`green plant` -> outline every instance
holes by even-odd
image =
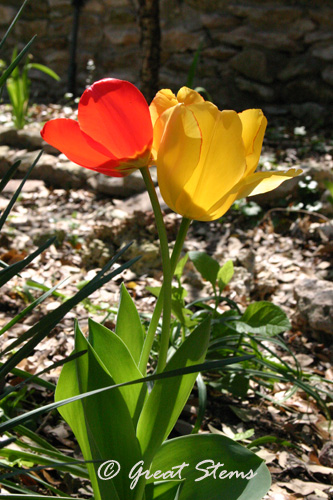
[[[212,333],[211,340],[207,353],[207,359],[223,358],[227,355],[251,355],[251,358],[226,368],[220,374],[220,378],[210,381],[210,385],[238,397],[245,398],[251,389],[250,380],[258,385],[254,391],[257,396],[270,398],[267,392],[273,389],[273,383],[282,382],[289,384],[290,388],[286,395],[286,399],[290,397],[298,390],[303,391],[314,399],[329,419],[330,412],[327,403],[330,399],[330,394],[318,386],[318,377],[313,377],[312,373],[304,372],[301,368],[296,358],[280,335],[290,329],[291,325],[286,315],[281,308],[267,301],[255,302],[249,305],[243,313],[235,302],[222,295],[224,289],[233,277],[233,266],[231,261],[226,262],[222,267],[213,259],[203,252],[189,252],[189,256],[202,278],[211,283],[213,290],[213,297],[201,298],[186,306],[187,313],[192,310],[190,318],[199,321],[208,316],[212,316]],[[224,312],[219,311],[218,306],[221,302],[225,302],[229,305],[230,309]],[[293,357],[294,365],[283,360],[285,352]]]
[[[6,82],[7,91],[11,103],[14,122],[15,127],[21,130],[27,121],[31,82],[28,75],[31,69],[35,69],[44,73],[58,81],[60,78],[54,71],[44,65],[30,62],[32,56],[28,55],[21,71],[18,66],[15,67]],[[15,48],[12,57],[12,62],[16,60],[17,56],[17,48]]]

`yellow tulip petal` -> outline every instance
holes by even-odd
[[[179,104],[168,112],[168,118],[159,147],[156,162],[157,166],[158,182],[163,199],[172,210],[176,211],[176,201],[196,166],[200,158],[201,144],[201,133],[196,119],[188,107]]]
[[[243,141],[241,136],[242,130],[241,122],[236,111],[226,111],[220,112],[216,106],[209,102],[204,102],[186,107],[192,111],[198,122],[202,137],[202,148],[199,162],[183,189],[194,199],[196,204],[202,207],[207,211],[227,193],[236,184],[243,178],[246,167]]]
[[[270,191],[276,188],[285,181],[289,179],[293,178],[301,174],[303,170],[299,169],[292,168],[285,172],[259,172],[252,174],[248,176],[243,180],[235,188],[238,190],[237,199],[243,198],[248,196],[252,196]]]
[[[187,87],[183,87],[178,91],[177,96],[178,102],[187,105],[193,104],[201,102],[204,102],[204,98],[197,92]]]
[[[150,112],[153,125],[154,126],[156,121],[163,112],[171,107],[175,106],[178,102],[176,97],[171,90],[167,89],[161,89],[156,95],[149,107]]]
[[[263,140],[267,123],[267,120],[263,113],[260,109],[250,109],[238,114],[242,122],[243,130],[242,135],[244,143],[245,149],[247,167],[246,174],[250,174],[254,172],[258,164],[261,152]]]

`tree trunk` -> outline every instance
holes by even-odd
[[[160,46],[161,35],[160,31],[159,8],[159,0],[139,0],[139,19],[141,31],[142,64],[141,71],[141,89],[149,103],[153,99],[156,93],[159,89]]]

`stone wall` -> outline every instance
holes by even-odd
[[[205,87],[219,106],[240,109],[248,106],[269,108],[274,113],[291,106],[295,113],[316,113],[318,119],[322,113],[332,111],[333,95],[333,2],[329,0],[279,0],[273,1],[255,0],[161,0],[162,56],[160,76],[160,86],[176,90],[186,83],[187,75],[195,53],[202,42],[202,50],[194,85]],[[83,91],[88,78],[116,77],[129,80],[140,86],[140,34],[138,26],[136,0],[88,0],[81,13],[78,46],[78,92]],[[34,90],[40,97],[59,98],[66,90],[70,40],[73,16],[72,0],[30,0],[7,45],[7,59],[17,40],[26,43],[33,34],[38,35],[33,47],[34,60],[48,65],[61,76],[61,82],[57,83],[42,75],[35,75]],[[4,31],[20,4],[20,0],[0,0],[0,29]],[[87,69],[89,59],[94,61],[95,68],[93,76]]]

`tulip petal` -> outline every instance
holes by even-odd
[[[204,99],[198,92],[187,87],[182,87],[178,92],[177,94],[177,98],[178,102],[187,105],[203,102],[205,100]]]
[[[41,132],[41,136],[45,141],[65,154],[69,160],[86,168],[100,172],[112,176],[123,176],[116,169],[119,164],[119,160],[114,158],[107,157],[96,150],[87,142],[85,136],[81,131],[78,122],[70,119],[61,119],[49,120],[44,126]]]
[[[243,126],[242,137],[244,142],[247,166],[246,175],[250,174],[254,172],[258,164],[261,152],[264,135],[267,124],[267,120],[260,109],[248,109],[238,114]]]
[[[289,179],[293,178],[301,174],[303,170],[299,169],[292,168],[285,172],[259,172],[252,174],[248,176],[239,183],[235,188],[238,192],[237,199],[243,198],[248,196],[252,196],[268,192],[276,188],[285,181]]]
[[[148,106],[144,97],[136,87],[128,82],[115,79],[104,79],[95,83],[84,92],[80,100],[78,108],[78,120],[81,130],[88,136],[87,141],[93,140],[98,142],[100,152],[106,155],[110,153],[119,158],[134,158],[146,154],[152,143],[152,124]]]
[[[210,101],[187,106],[193,113],[198,122],[202,137],[202,146],[199,163],[196,167],[192,166],[192,170],[184,189],[194,199],[196,204],[208,211],[216,203],[236,184],[242,179],[246,167],[241,122],[236,111],[225,111],[221,112]],[[178,203],[180,206],[182,202],[180,198]]]
[[[176,211],[175,203],[196,166],[200,158],[201,144],[201,134],[196,120],[192,112],[185,106],[178,104],[168,111],[161,115],[160,120],[164,120],[167,115],[168,118],[158,150],[158,154],[156,162],[157,166],[158,182],[163,199],[169,207]],[[159,124],[156,122],[155,127]]]
[[[157,119],[168,109],[178,104],[177,98],[171,90],[167,89],[161,89],[156,95],[150,105],[149,108],[153,125],[154,126]]]

